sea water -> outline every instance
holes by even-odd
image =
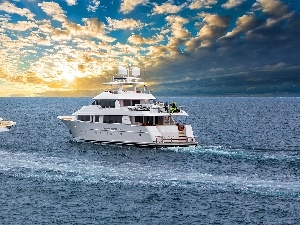
[[[170,98],[164,97],[157,99],[170,102],[175,101],[189,113],[189,117],[176,118],[179,123],[192,124],[199,146],[180,148],[176,147],[159,149],[130,146],[107,145],[88,143],[79,143],[72,140],[66,127],[56,118],[60,115],[69,115],[83,106],[91,103],[91,98],[0,98],[0,116],[7,120],[12,120],[18,122],[10,131],[0,133],[0,224],[300,224],[300,98],[214,98],[204,97],[186,98],[182,97]]]

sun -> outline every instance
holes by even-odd
[[[67,71],[63,71],[62,74],[62,78],[65,80],[70,82],[74,80],[75,76],[71,73]]]
[[[74,68],[69,65],[65,64],[61,65],[61,68],[60,68],[62,72],[61,71],[61,75],[62,79],[67,80],[65,81],[71,82],[75,79],[76,75],[79,72],[74,69]]]

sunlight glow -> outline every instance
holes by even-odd
[[[62,73],[61,74],[62,79],[63,79],[69,82],[72,82],[75,78],[76,77],[80,76],[80,71],[76,70],[71,66],[66,64],[62,64],[60,70],[61,68]]]

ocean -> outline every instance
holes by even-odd
[[[293,224],[300,224],[300,98],[230,97],[178,97],[174,98],[160,97],[162,101],[176,101],[179,106],[183,106],[190,116],[176,119],[181,123],[192,124],[199,145],[195,147],[176,147],[159,149],[130,146],[108,145],[75,142],[71,138],[67,128],[56,118],[60,115],[69,115],[83,106],[91,103],[91,98],[0,98],[0,117],[18,122],[9,132],[0,132],[0,224],[152,224]]]

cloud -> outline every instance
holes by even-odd
[[[50,38],[56,41],[63,40],[69,40],[74,37],[89,38],[94,38],[102,40],[108,42],[112,42],[117,39],[110,37],[106,35],[105,30],[106,26],[103,22],[96,18],[83,18],[84,25],[77,24],[70,21],[66,18],[65,13],[62,9],[57,3],[51,2],[44,2],[38,4],[46,14],[52,16],[54,20],[61,22],[61,28],[55,28],[51,26],[51,22],[45,20],[41,21],[41,25],[39,27],[40,31],[48,33],[52,37]]]
[[[205,16],[204,14],[203,22],[205,22],[208,26],[223,27],[227,27],[229,24],[229,19],[231,19],[227,16],[222,16],[215,14],[206,14]]]
[[[299,16],[289,9],[288,6],[279,1],[275,0],[267,0],[269,1],[262,0],[258,0],[253,6],[253,10],[256,10],[255,15],[257,15],[260,11],[266,15],[261,15],[259,20],[257,26],[247,33],[247,41],[264,41],[264,46],[268,46],[273,43],[278,42],[278,43],[284,41],[285,45],[290,45],[291,41],[294,41],[294,37],[296,36],[297,31],[290,27],[299,22]]]
[[[48,20],[43,20],[38,22],[39,26],[38,27],[40,33],[44,36],[46,36],[45,38],[41,39],[43,44],[44,44],[48,43],[49,46],[49,41],[58,41],[69,40],[72,38],[72,34],[71,29],[66,29],[56,28],[52,27],[51,22]]]
[[[179,16],[169,15],[171,16],[167,16],[165,19],[167,22],[171,27],[172,36],[176,38],[186,38],[190,36],[191,35],[189,31],[185,28],[183,28],[183,25],[189,22],[189,20],[183,17]]]
[[[29,21],[19,21],[16,23],[1,23],[0,21],[0,23],[2,27],[2,28],[10,30],[19,31],[24,31],[34,28],[38,27],[36,23]]]
[[[17,74],[14,76],[8,75],[8,74],[4,69],[0,67],[0,72],[1,78],[9,82],[20,84],[29,85],[44,85],[48,83],[36,76],[36,74],[28,71],[21,73]]]
[[[77,4],[77,0],[66,0],[67,4],[70,6],[76,5]]]
[[[235,36],[241,33],[242,32],[247,32],[255,28],[262,23],[253,15],[244,15],[240,17],[239,17],[236,22],[236,26],[232,31],[227,33],[226,36]]]
[[[58,3],[52,2],[41,2],[43,3],[38,3],[38,7],[39,5],[43,11],[48,15],[52,16],[59,15],[63,14],[63,16],[65,12],[62,9]]]
[[[157,35],[154,37],[150,38],[146,38],[136,35],[132,35],[128,38],[128,42],[136,45],[145,44],[149,44],[147,45],[158,43],[162,41],[163,41],[164,37],[161,35]]]
[[[159,64],[166,59],[165,58],[170,56],[170,49],[167,47],[162,45],[158,46],[152,45],[154,46],[150,46],[148,50],[149,50],[149,55],[151,55],[151,57],[153,65],[158,64]]]
[[[82,1],[68,0],[51,2],[35,1],[26,5],[31,8],[16,8],[25,5],[24,1],[16,1],[12,4],[7,1],[0,3],[0,61],[0,82],[1,88],[13,83],[16,94],[18,87],[27,88],[26,93],[39,93],[44,90],[44,96],[53,95],[76,96],[92,94],[102,87],[102,81],[107,81],[117,65],[131,64],[146,66],[151,72],[151,79],[157,82],[156,91],[161,90],[178,96],[178,86],[182,87],[185,94],[204,94],[215,95],[243,93],[263,93],[265,86],[269,91],[282,90],[289,87],[293,90],[300,87],[299,68],[299,34],[300,18],[298,9],[290,9],[282,0],[257,0],[253,5],[246,3],[241,7],[236,7],[246,1],[218,0],[200,0],[174,1],[169,0],[154,4],[149,1],[121,1],[123,14],[114,11],[118,6],[114,5],[116,1],[101,1],[101,6],[112,11],[100,10],[107,15],[88,12],[86,2],[94,12],[99,8],[100,2],[95,0]],[[143,14],[126,14],[136,9],[143,9]],[[35,6],[40,6],[34,9],[39,20],[33,20],[36,16],[30,12]],[[228,16],[231,11],[226,10],[235,7],[232,17]],[[292,8],[296,3],[289,1],[288,5]],[[82,14],[75,13],[78,8],[82,8]],[[146,4],[154,8],[138,7]],[[151,16],[151,11],[161,15]],[[159,81],[165,84],[158,85]],[[165,79],[173,81],[168,83]],[[169,15],[162,14],[177,13]],[[106,21],[102,19],[105,15]]]
[[[202,14],[204,15],[200,15],[200,17],[204,17],[203,20],[204,25],[202,26],[200,30],[197,34],[196,37],[188,41],[186,44],[189,50],[191,50],[198,47],[207,47],[209,46],[219,38],[225,35],[226,32],[229,26],[230,18],[226,16],[221,16],[214,14],[215,15],[207,14]]]
[[[120,12],[125,13],[123,14],[127,14],[134,10],[134,8],[141,4],[145,4],[148,3],[148,0],[123,0],[120,8]]]
[[[227,2],[222,5],[222,7],[227,8],[232,8],[236,7],[240,5],[244,2],[246,1],[244,0],[228,0],[228,2]]]
[[[85,24],[85,25],[81,31],[87,31],[87,33],[92,33],[99,34],[104,33],[104,30],[105,26],[103,22],[96,18],[83,18],[82,20]]]
[[[261,70],[264,71],[275,71],[282,70],[287,67],[287,64],[283,62],[280,62],[274,65],[267,65],[263,66]]]
[[[235,21],[230,21],[231,18],[213,14],[200,14],[198,18],[202,19],[202,23],[196,23],[199,27],[199,31],[196,36],[191,36],[185,44],[189,52],[176,56],[175,60],[170,60],[157,66],[162,71],[170,71],[164,73],[166,77],[172,77],[172,81],[178,81],[178,84],[187,88],[180,93],[200,95],[198,94],[217,95],[276,95],[276,91],[280,95],[300,95],[296,88],[300,88],[299,57],[299,29],[300,19],[299,15],[292,14],[285,5],[281,5],[284,9],[282,12],[272,5],[256,8],[256,13],[252,13],[252,9],[245,15],[239,16],[235,22],[236,26],[231,32],[228,32],[229,24]],[[156,90],[160,90],[162,87],[170,93],[176,95],[176,91],[173,87],[178,85],[164,83],[164,88],[161,84]],[[187,74],[187,76],[181,77],[175,74]],[[276,21],[276,23],[270,23],[270,21]]]
[[[224,68],[213,68],[209,69],[209,72],[220,72],[224,71]]]
[[[89,11],[95,12],[98,8],[100,4],[100,1],[98,0],[92,0],[92,1],[89,5],[87,9]]]
[[[0,4],[0,11],[4,11],[11,14],[17,14],[21,16],[25,16],[28,20],[34,20],[34,18],[35,14],[31,13],[27,8],[19,8],[17,7],[13,4],[6,1],[4,1],[4,2]]]
[[[42,40],[41,44],[43,44],[50,45],[49,41],[55,41],[70,40],[71,38],[71,34],[70,30],[66,29],[62,30],[61,28],[56,28],[52,27],[51,22],[48,20],[41,20],[43,21],[39,21],[39,27],[38,25],[39,33],[40,31],[43,36],[47,36],[43,39],[40,40]]]
[[[158,95],[163,95],[167,92],[169,96],[178,96],[178,91],[181,96],[191,96],[195,95],[208,96],[247,96],[251,95],[264,96],[285,96],[283,95],[297,96],[298,91],[297,90],[300,86],[299,66],[295,68],[288,69],[288,65],[282,62],[277,64],[264,67],[252,67],[247,64],[241,63],[237,58],[237,64],[240,63],[240,65],[235,67],[231,64],[231,68],[226,65],[228,62],[226,58],[221,58],[219,59],[217,54],[214,54],[208,57],[197,57],[197,55],[193,55],[194,58],[177,58],[176,61],[168,62],[167,64],[159,65],[152,74],[155,76],[162,73],[168,78],[172,77],[171,82],[164,81],[158,77],[158,84],[153,87],[153,91]],[[222,66],[214,69],[213,65]],[[223,65],[219,64],[220,60],[224,61]],[[180,92],[178,89],[180,86]]]
[[[181,6],[173,5],[172,2],[167,2],[160,5],[160,6],[155,3],[154,2],[153,14],[173,14],[177,13],[182,10],[185,6],[185,4],[179,5]]]
[[[165,19],[170,27],[171,35],[169,38],[168,44],[167,45],[170,56],[175,56],[182,53],[181,52],[180,45],[183,45],[186,40],[191,36],[191,34],[186,28],[182,27],[189,22],[189,20],[185,18],[180,16],[170,15],[165,18]]]
[[[254,7],[257,7],[259,2],[260,7],[261,7],[263,12],[269,15],[269,16],[277,18],[282,17],[290,12],[290,11],[287,6],[282,3],[281,1],[275,0],[257,0],[257,2],[255,5],[254,3]]]
[[[58,21],[61,22],[65,22],[66,20],[65,12],[62,9],[58,3],[52,2],[41,2],[43,3],[38,3],[38,7],[39,5],[41,8],[47,15],[52,16],[53,19]]]
[[[259,24],[257,20],[254,15],[244,15],[240,17],[239,17],[236,22],[236,28],[237,30],[246,31],[250,30],[258,26]]]
[[[49,90],[52,89],[60,89],[64,88],[76,90],[93,90],[98,89],[103,82],[95,82],[100,80],[107,79],[107,78],[104,72],[101,77],[97,76],[101,73],[100,67],[101,68],[99,61],[96,58],[87,60],[83,57],[72,60],[65,54],[58,54],[54,55],[51,55],[41,58],[37,62],[33,63],[30,70],[24,72],[20,72],[13,76],[9,75],[4,69],[0,67],[1,78],[9,82],[38,86],[43,87]],[[72,81],[66,80],[73,77]]]
[[[109,27],[113,30],[124,30],[128,29],[130,30],[139,29],[144,25],[139,21],[137,21],[133,19],[121,19],[123,20],[112,19],[109,17],[106,18],[106,19],[108,23],[108,27]]]
[[[213,5],[217,3],[217,0],[192,0],[192,1],[188,7],[191,9],[209,8],[211,8],[211,5]]]

